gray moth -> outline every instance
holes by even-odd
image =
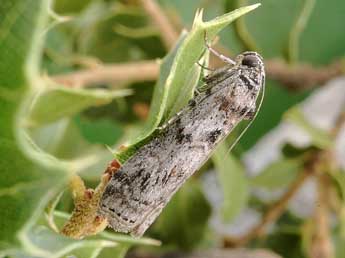
[[[236,57],[235,61],[229,62],[225,66],[214,71],[204,78],[205,88],[191,100],[189,104],[163,126],[157,136],[137,151],[132,157],[127,160],[117,172],[113,174],[101,198],[98,212],[107,219],[110,225],[115,231],[129,233],[136,237],[142,236],[147,229],[158,216],[174,194],[192,174],[204,164],[210,156],[218,143],[222,141],[234,128],[240,122],[244,119],[251,119],[256,111],[256,103],[260,90],[264,86],[265,76],[264,66],[262,58],[256,52],[244,52]]]

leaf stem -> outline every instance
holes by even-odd
[[[74,87],[79,88],[95,84],[120,82],[147,81],[155,80],[158,76],[159,70],[159,65],[156,60],[149,60],[147,61],[133,62],[129,63],[117,64],[102,65],[94,68],[89,69],[85,69],[78,71],[65,74],[57,75],[52,77],[56,82],[61,83],[69,87]]]
[[[290,34],[288,49],[288,58],[290,62],[291,63],[295,63],[299,58],[299,44],[301,35],[304,30],[313,10],[316,2],[316,0],[305,0],[304,5],[300,14],[297,18],[296,22],[291,31]]]
[[[235,30],[239,38],[244,46],[247,50],[258,51],[258,48],[256,44],[254,39],[250,33],[246,25],[244,17],[239,17],[235,22]],[[239,8],[241,6],[245,6],[247,1],[245,0],[238,0],[237,3],[237,8]]]
[[[160,36],[167,50],[170,50],[178,39],[179,35],[174,27],[167,17],[167,16],[162,9],[157,3],[155,0],[139,0],[139,1],[144,9],[151,18],[152,22],[156,25],[160,32]]]

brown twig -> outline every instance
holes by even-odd
[[[335,121],[334,126],[331,131],[331,133],[332,137],[336,138],[341,130],[345,123],[345,103],[343,103],[341,110],[337,117]]]
[[[145,81],[156,80],[158,76],[159,72],[159,64],[154,60],[147,61],[135,62],[131,63],[119,64],[103,65],[88,69],[84,69],[79,71],[60,75],[56,75],[52,77],[54,81],[60,83],[69,87],[83,87],[91,85],[106,83],[124,82]]]
[[[314,174],[317,162],[318,162],[318,155],[314,154],[311,158],[305,165],[304,169],[291,185],[290,185],[288,189],[280,199],[269,207],[263,217],[259,224],[252,229],[249,233],[241,237],[237,238],[230,237],[226,236],[224,239],[224,246],[226,247],[243,246],[251,240],[265,233],[267,226],[277,220],[282,214],[285,210],[288,204],[291,199],[304,183],[308,177]]]
[[[330,199],[331,201],[330,192],[331,188],[330,186],[331,182],[328,174],[324,172],[330,171],[335,169],[334,158],[332,150],[325,150],[323,153],[323,169],[319,172],[317,176],[318,188],[318,199],[317,204],[315,209],[314,220],[314,231],[312,237],[310,246],[308,251],[311,258],[330,258],[334,257],[334,247],[332,242],[332,238],[330,234],[330,223],[329,219],[330,211]],[[345,109],[343,108],[335,121],[335,125],[331,131],[332,138],[336,138],[340,132],[345,122]],[[345,108],[345,102],[343,106]]]
[[[312,258],[332,258],[334,254],[333,246],[332,241],[330,234],[329,215],[329,208],[328,203],[329,197],[328,193],[329,187],[329,180],[328,175],[322,172],[317,175],[318,183],[318,202],[315,209],[314,222],[314,227],[315,227],[309,251],[309,256]]]
[[[267,77],[279,81],[283,85],[290,90],[302,90],[309,89],[316,86],[324,84],[331,79],[343,75],[345,72],[345,68],[343,60],[338,60],[326,66],[320,67],[314,67],[308,64],[300,64],[291,66],[281,60],[277,60],[269,60],[265,61]]]
[[[159,64],[154,60],[150,60],[146,61],[123,64],[102,65],[95,68],[87,69],[71,73],[53,76],[52,78],[59,83],[61,83],[69,87],[84,87],[90,85],[104,83],[146,81],[157,79],[159,72]],[[331,79],[344,74],[344,67],[342,61],[336,61],[327,66],[316,68],[306,64],[297,65],[292,67],[280,60],[266,60],[266,71],[268,78],[270,78],[278,81],[289,90],[301,90],[310,89],[316,86],[321,86]],[[223,63],[215,61],[211,62],[216,66],[222,65]]]
[[[139,0],[145,10],[151,18],[153,22],[157,27],[159,29],[161,38],[167,50],[170,50],[178,39],[178,34],[171,22],[168,20],[167,16],[157,3],[153,0]]]

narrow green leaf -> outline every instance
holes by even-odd
[[[57,85],[50,85],[48,84],[46,88],[40,92],[35,101],[31,112],[31,116],[28,121],[30,126],[36,126],[53,122],[61,118],[71,116],[89,107],[103,105],[111,102],[114,98],[128,96],[133,92],[129,89],[117,90],[112,91],[100,89],[72,89]]]
[[[298,125],[299,126],[308,133],[311,139],[312,143],[313,144],[318,147],[322,149],[325,149],[330,147],[334,144],[333,143],[331,138],[327,132],[314,126],[308,121],[307,120],[301,111],[298,107],[293,107],[286,112],[284,116],[285,118],[286,119]]]
[[[245,177],[245,173],[244,169],[240,163],[235,157],[231,156],[228,152],[228,148],[225,142],[219,145],[216,150],[212,157],[216,169],[218,174],[219,182],[222,188],[224,199],[222,207],[222,212],[224,221],[228,222],[232,220],[246,205],[249,197],[248,182],[247,178]]]
[[[156,83],[152,99],[149,117],[144,127],[138,135],[124,144],[127,148],[119,151],[115,153],[115,158],[121,162],[125,162],[145,141],[155,130],[159,125],[163,116],[168,96],[169,89],[169,85],[167,81],[170,70],[179,47],[184,40],[187,32],[183,31],[180,36],[180,37],[173,50],[164,58],[162,63],[160,67],[160,74],[157,83]]]
[[[183,87],[179,93],[175,103],[172,105],[170,110],[167,114],[165,119],[163,119],[162,123],[172,117],[186,105],[191,98],[193,98],[195,89],[198,83],[200,76],[201,72],[201,68],[198,64],[194,64],[188,75]]]
[[[263,187],[269,189],[278,189],[285,186],[289,185],[296,177],[303,165],[303,160],[296,158],[289,159],[283,159],[275,162],[269,165],[258,175],[250,180],[250,183],[254,186],[259,187]]]
[[[212,40],[224,27],[228,25],[237,18],[257,8],[260,4],[256,4],[249,6],[240,8],[232,12],[225,14],[207,22],[202,22],[202,10],[196,13],[193,26],[191,30],[181,46],[178,50],[167,81],[170,85],[171,90],[164,113],[168,114],[180,94],[186,80],[189,72],[195,64],[200,58],[205,49],[205,32],[209,41]]]

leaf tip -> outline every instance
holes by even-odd
[[[247,13],[259,7],[260,5],[261,7],[261,3],[255,3],[257,4],[250,5],[240,8],[238,8],[244,10],[244,13],[242,14]]]
[[[202,23],[203,21],[202,22],[203,13],[203,9],[201,8],[199,9],[197,9],[194,19],[193,23],[193,27],[194,27]]]
[[[244,8],[246,8],[250,10],[250,11],[255,9],[259,7],[260,5],[261,7],[261,3],[257,3],[255,4],[249,5]]]

